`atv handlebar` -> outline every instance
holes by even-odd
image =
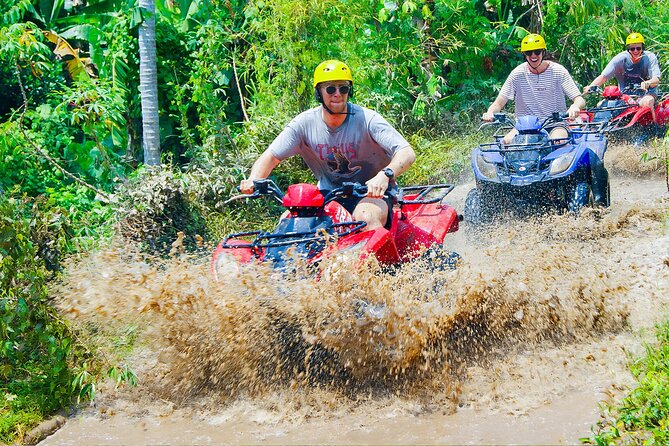
[[[603,93],[603,88],[600,86],[595,85],[591,85],[590,87],[589,85],[588,91],[583,94],[599,94]]]
[[[646,95],[648,90],[645,90],[641,88],[641,84],[635,83],[636,84],[631,84],[625,87],[622,91],[623,94],[626,94],[633,97],[640,97]]]
[[[640,83],[635,83],[626,86],[625,88],[620,91],[622,94],[626,94],[632,96],[642,96],[646,94],[647,90],[642,89]],[[591,86],[585,94],[603,94],[604,90],[601,86]]]
[[[449,193],[453,190],[454,185],[450,184],[435,184],[437,185],[413,186],[406,187],[396,190],[389,187],[384,194],[384,198],[390,198],[401,204],[427,204],[439,202]],[[246,198],[257,198],[265,196],[269,196],[274,198],[281,203],[284,195],[276,184],[271,179],[263,179],[259,180],[254,180],[254,192],[251,194],[242,194],[233,196],[225,202],[226,204],[233,201]],[[331,190],[326,193],[324,197],[324,205],[341,197],[350,197],[363,198],[367,196],[368,191],[368,187],[359,183],[351,182],[345,182],[339,187]],[[425,196],[436,190],[443,190],[438,196],[426,199]],[[416,198],[409,200],[402,199],[408,192],[417,194]]]
[[[493,113],[493,121],[489,121],[484,122],[478,127],[477,131],[479,131],[486,127],[496,125],[498,126],[509,125],[514,128],[515,124],[515,121],[509,117],[508,113],[499,112],[501,113]]]
[[[359,198],[363,198],[367,195],[368,189],[366,185],[361,185],[360,183],[350,182],[344,182],[341,187],[336,188],[329,191],[325,196],[325,204],[326,204],[340,197],[345,196],[349,196]]]
[[[251,194],[242,194],[233,196],[223,203],[226,204],[240,199],[249,198],[253,199],[268,196],[275,198],[280,203],[282,203],[284,193],[279,188],[272,180],[266,178],[253,181],[254,187],[254,192]],[[239,187],[235,188],[239,191]]]

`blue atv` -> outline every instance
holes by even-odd
[[[564,121],[565,115],[556,113],[541,123],[536,116],[522,116],[515,122],[504,113],[497,113],[492,122],[483,124],[479,130],[487,126],[498,126],[493,136],[496,141],[479,145],[472,153],[472,165],[477,186],[469,192],[465,201],[464,220],[475,226],[487,223],[505,211],[523,215],[554,211],[578,214],[582,207],[594,205],[608,207],[610,203],[609,175],[603,163],[603,158],[608,142],[602,130],[603,123],[589,123],[571,124]],[[557,127],[561,127],[566,131],[567,137],[551,138],[549,133]],[[514,127],[518,133],[508,145],[503,142],[504,135]]]

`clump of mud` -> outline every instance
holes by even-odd
[[[661,138],[652,140],[641,146],[636,146],[626,143],[622,143],[610,144],[604,158],[605,164],[610,171],[631,176],[665,175],[667,166],[666,162],[669,157],[669,143]]]
[[[472,367],[483,367],[493,358],[520,346],[573,343],[605,333],[616,333],[626,327],[628,312],[625,302],[632,273],[619,270],[620,254],[609,238],[643,224],[653,226],[661,216],[652,209],[634,210],[615,215],[585,214],[580,217],[556,216],[499,227],[470,244],[456,270],[435,268],[426,261],[416,261],[390,273],[371,260],[361,266],[349,258],[327,259],[320,266],[321,272],[315,276],[298,267],[290,274],[281,274],[264,265],[251,265],[215,283],[209,271],[209,259],[185,256],[162,259],[147,257],[122,249],[96,253],[70,266],[57,290],[61,311],[83,326],[112,331],[132,323],[142,328],[135,368],[145,391],[180,405],[205,394],[226,399],[284,389],[320,389],[351,397],[362,394],[447,395],[456,402],[461,382]]]

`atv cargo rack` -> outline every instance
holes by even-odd
[[[350,228],[340,231],[327,232],[321,228],[315,231],[297,232],[291,232],[280,234],[258,231],[250,231],[231,234],[222,242],[221,247],[235,249],[243,248],[255,251],[262,249],[273,248],[305,243],[320,243],[338,237],[343,237],[359,231],[366,226],[366,222],[360,221],[350,221],[352,222],[333,223],[329,229],[343,228],[348,227]],[[252,242],[242,239],[251,236],[255,237]]]
[[[437,203],[442,201],[446,195],[450,193],[455,187],[453,184],[445,184],[428,185],[424,186],[409,186],[400,188],[397,202],[401,205],[417,205]],[[430,198],[426,198],[429,194],[436,190],[445,190],[438,195],[438,196]],[[416,196],[410,199],[404,199],[408,192],[412,195],[416,194]]]

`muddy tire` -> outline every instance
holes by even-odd
[[[464,212],[464,220],[474,227],[488,223],[490,219],[489,212],[486,205],[483,201],[479,190],[475,188],[470,190],[466,198]]]
[[[611,202],[610,191],[611,190],[610,183],[609,179],[607,177],[607,182],[606,193],[605,202],[601,203],[596,203],[599,205],[605,207],[609,207]]]
[[[583,207],[592,205],[592,197],[590,184],[583,182],[577,184],[568,191],[567,204],[568,211],[574,215],[578,215]]]
[[[457,253],[453,251],[449,251],[440,246],[434,245],[423,252],[419,259],[425,261],[429,267],[430,271],[436,271],[455,270],[461,259],[461,256]]]

